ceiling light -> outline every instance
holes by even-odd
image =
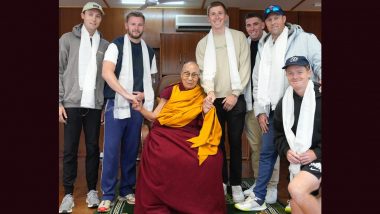
[[[124,4],[133,4],[140,5],[145,3],[145,0],[121,0],[121,3]]]
[[[141,5],[146,3],[146,0],[121,0],[121,3],[124,4],[137,5]],[[159,0],[158,0],[157,4],[168,5],[184,5],[185,3],[184,1],[180,1],[170,2],[159,3]]]
[[[159,4],[172,5],[182,5],[186,3],[183,1],[177,1],[175,2],[169,2],[161,3]]]

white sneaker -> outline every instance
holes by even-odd
[[[277,188],[273,187],[268,187],[267,189],[267,193],[265,198],[265,202],[271,204],[276,203],[277,199]]]
[[[232,190],[232,197],[234,202],[236,203],[243,202],[244,200],[244,195],[242,189],[240,185],[235,185],[237,186],[231,186]]]
[[[227,193],[227,186],[224,182],[223,184],[224,194],[226,197]]]
[[[110,210],[111,205],[111,201],[109,200],[102,200],[98,207],[97,211],[100,213],[102,213],[109,212]]]
[[[97,194],[98,192],[94,190],[90,190],[87,194],[86,203],[87,203],[89,208],[97,207],[98,206],[100,202]]]
[[[249,196],[251,192],[253,192],[254,187],[256,186],[256,181],[251,187],[243,192],[245,196]]]
[[[66,194],[63,199],[59,208],[59,213],[72,213],[72,209],[74,206],[74,200],[72,195],[70,194]]]
[[[267,207],[265,202],[264,201],[262,205],[259,204],[259,201],[263,201],[257,198],[258,197],[253,198],[250,196],[248,196],[245,200],[244,202],[238,203],[237,203],[234,205],[235,207],[236,208],[243,211],[261,211],[266,209]]]
[[[127,194],[126,196],[119,196],[118,199],[120,201],[125,201],[129,204],[135,204],[135,196],[132,192],[131,194]]]

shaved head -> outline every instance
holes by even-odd
[[[195,87],[198,82],[200,75],[200,71],[199,67],[197,63],[193,61],[189,61],[184,64],[181,73],[181,80],[186,90],[187,89],[191,89]]]

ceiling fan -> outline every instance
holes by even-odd
[[[150,6],[154,6],[158,4],[162,4],[170,2],[178,2],[178,0],[146,0],[144,5],[143,5],[137,10],[143,10]]]

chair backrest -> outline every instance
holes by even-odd
[[[156,92],[156,97],[159,97],[159,95],[163,89],[171,84],[178,82],[180,82],[180,75],[165,75],[167,76],[163,76],[159,84],[158,88]]]

